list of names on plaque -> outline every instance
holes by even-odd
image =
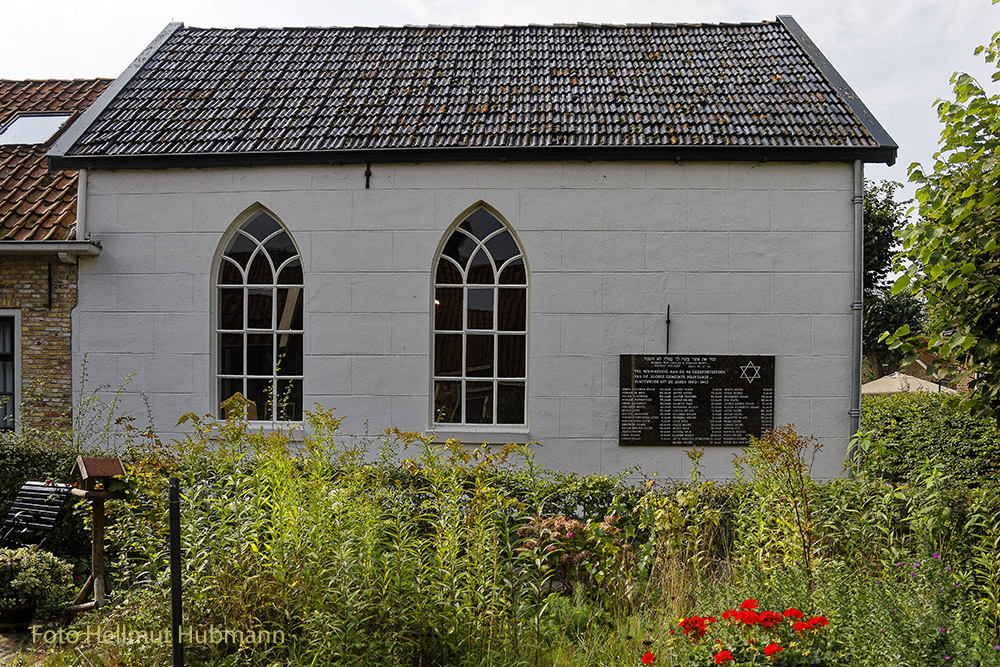
[[[712,445],[743,447],[747,444],[749,434],[758,437],[766,430],[774,427],[774,356],[738,355],[695,356],[689,355],[620,355],[620,372],[619,445],[703,446]]]

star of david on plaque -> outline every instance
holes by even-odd
[[[751,384],[756,379],[760,379],[759,369],[760,371],[760,366],[755,365],[752,361],[749,361],[745,366],[741,366],[741,379],[745,379]]]

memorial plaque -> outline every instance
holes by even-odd
[[[730,355],[699,356],[689,355],[620,355],[619,444],[625,446],[639,445],[660,446],[720,446],[743,447],[748,444],[748,434],[759,438],[764,431],[774,427],[774,356]]]

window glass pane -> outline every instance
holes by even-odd
[[[221,405],[225,401],[237,393],[243,394],[243,379],[233,379],[221,378],[219,382],[219,394],[220,404],[217,415],[220,418],[225,418],[225,412]],[[256,418],[254,413],[250,418]]]
[[[296,259],[281,268],[277,283],[279,284],[286,285],[299,285],[303,284],[303,273],[300,259]]]
[[[242,330],[244,326],[243,309],[243,304],[244,290],[242,289],[220,289],[218,306],[219,310],[219,328],[226,330]]]
[[[248,271],[246,279],[247,284],[272,284],[274,281],[273,273],[267,257],[264,252],[259,252],[254,258]]]
[[[298,376],[303,374],[303,334],[278,334],[278,351],[277,374],[280,376]]]
[[[500,283],[514,285],[526,285],[526,273],[523,260],[519,259],[513,261],[502,269],[500,275]]]
[[[246,268],[249,259],[254,250],[258,247],[255,242],[238,231],[231,241],[225,255],[231,258],[241,267]]]
[[[434,363],[434,376],[462,376],[462,334],[435,334]]]
[[[218,285],[243,285],[244,281],[240,269],[227,257],[223,257],[220,266]]]
[[[248,289],[247,317],[247,329],[273,329],[272,306],[272,299],[273,293],[271,289]]]
[[[493,302],[495,289],[468,289],[467,328],[472,329],[493,329]]]
[[[517,244],[510,233],[506,231],[495,236],[487,241],[486,246],[497,265],[500,266],[509,259],[520,254]]]
[[[498,387],[497,424],[525,424],[525,383],[499,382]]]
[[[522,288],[505,288],[498,290],[498,329],[502,331],[526,331],[526,290]]]
[[[15,406],[12,396],[0,396],[0,429],[5,430],[12,430],[16,427],[14,411]]]
[[[494,335],[467,335],[466,340],[466,375],[472,377],[494,377]]]
[[[0,132],[0,145],[15,145],[20,144],[25,145],[44,144],[56,133],[69,118],[70,114],[27,114],[18,116]]]
[[[280,288],[276,290],[277,304],[277,330],[303,330],[303,317],[302,288]]]
[[[466,382],[466,423],[487,424],[493,424],[493,382]]]
[[[239,375],[243,373],[243,334],[222,334],[219,338],[219,373],[227,375]]]
[[[264,246],[275,267],[280,267],[285,261],[298,254],[293,243],[287,232],[283,232],[267,241]]]
[[[443,254],[448,257],[452,258],[459,266],[464,268],[478,244],[475,241],[466,235],[456,231],[451,236],[447,242],[444,249]]]
[[[473,212],[459,227],[473,234],[477,238],[481,240],[485,239],[488,235],[502,228],[501,224],[492,214],[481,208]]]
[[[8,394],[13,397],[14,391],[14,361],[10,360],[11,361],[0,361],[0,394]]]
[[[248,334],[247,339],[247,375],[264,375],[271,376],[274,372],[273,345],[274,340],[272,334]]]
[[[303,412],[302,380],[279,380],[277,400],[278,410],[277,419],[284,421],[301,421]]]
[[[487,253],[481,248],[472,258],[468,271],[468,283],[473,284],[495,284],[495,275]]]
[[[440,423],[460,423],[462,419],[461,393],[461,382],[437,381],[434,384],[434,421]]]
[[[435,280],[437,284],[462,284],[462,279],[461,272],[452,262],[445,258],[439,259]]]
[[[458,331],[462,330],[462,307],[463,292],[462,288],[436,288],[435,293],[435,329],[440,330]]]
[[[245,224],[241,228],[255,238],[261,241],[280,229],[279,224],[269,215],[263,211],[259,211]]]
[[[0,318],[0,355],[13,355],[14,351],[14,319],[11,317]]]
[[[258,420],[271,420],[273,416],[273,407],[272,403],[273,391],[273,380],[269,379],[247,379],[247,392],[246,397],[255,405],[252,409],[256,411]]]
[[[524,378],[526,365],[526,336],[508,336],[500,335],[498,339],[498,377]]]

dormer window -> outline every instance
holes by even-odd
[[[71,114],[61,113],[23,113],[15,116],[12,121],[5,125],[0,132],[0,145],[33,145],[46,144],[63,126],[71,116]]]

